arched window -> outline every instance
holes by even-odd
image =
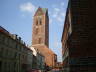
[[[38,43],[41,44],[41,39],[40,37]]]
[[[38,25],[38,20],[36,20],[36,25]]]
[[[40,25],[42,25],[42,22],[40,18],[39,23],[40,21]]]
[[[37,21],[36,19],[36,25],[42,25],[42,21],[40,17]]]
[[[39,25],[42,25],[42,17],[40,16],[39,15],[38,20]]]
[[[37,29],[36,27],[36,33],[35,34],[37,35],[39,31],[38,27]]]

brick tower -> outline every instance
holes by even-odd
[[[57,57],[57,56],[49,47],[49,20],[48,13],[48,9],[44,8],[41,8],[39,7],[36,12],[33,19],[33,26],[32,41],[32,45],[36,50],[37,48],[39,52],[45,57],[45,61],[46,65],[50,67],[54,67],[56,64],[57,59],[56,61]]]
[[[44,8],[41,8],[39,7],[34,16],[33,29],[32,41],[32,45],[41,44],[43,44],[47,46],[48,48],[49,46],[49,20],[48,13],[48,9]]]

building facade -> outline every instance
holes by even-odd
[[[44,62],[45,58],[38,50],[33,47],[30,47],[30,48],[33,52],[33,58],[32,65],[32,69],[37,69],[43,71],[45,66],[45,60]]]
[[[37,63],[38,69],[43,71],[45,67],[45,64],[44,57],[38,50],[37,52]]]
[[[88,1],[90,0],[69,0],[68,8],[67,9],[65,21],[64,26],[62,37],[62,53],[63,63],[63,67],[64,71],[69,72],[95,72],[96,70],[96,52],[95,54],[96,48],[96,42],[95,44],[96,36],[96,31],[95,27],[96,29],[95,19],[93,18],[94,16],[94,10],[96,2],[94,0]]]
[[[6,30],[2,27],[0,25],[0,72],[27,72],[25,71],[29,68],[31,68],[33,67],[29,64],[32,64],[32,61],[31,61],[33,57],[32,51],[29,49],[21,39],[21,38],[16,35],[12,34],[11,34]]]
[[[62,37],[62,55],[63,63],[63,67],[64,71],[69,72],[69,52],[68,39],[72,32],[71,19],[71,17],[70,10],[67,10],[66,15],[64,26]]]
[[[39,7],[36,12],[33,19],[33,26],[32,41],[32,46],[36,49],[45,57],[45,61],[46,65],[51,66],[49,67],[54,67],[56,62],[55,63],[56,59],[55,61],[56,57],[55,59],[56,54],[50,49],[49,48],[49,20],[48,13],[48,9],[44,8],[41,8]]]

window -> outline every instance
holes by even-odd
[[[0,34],[0,40],[2,43],[2,34]]]
[[[4,67],[7,68],[9,68],[7,66],[7,62],[4,62]],[[6,70],[6,69],[5,68],[5,70]]]
[[[17,58],[17,52],[14,53],[14,58]]]
[[[36,20],[36,25],[38,25],[38,20]]]
[[[7,48],[5,51],[5,57],[8,57],[8,52],[9,52]],[[9,57],[10,57],[10,56],[9,55]]]
[[[42,25],[42,20],[41,16],[39,16],[36,21],[36,25]]]
[[[5,36],[4,42],[7,46],[7,38]]]
[[[0,71],[2,68],[1,69],[2,66],[2,62],[0,60]]]
[[[4,43],[5,38],[3,34],[2,37],[2,42]]]
[[[42,25],[42,22],[40,18],[39,23],[40,21],[40,25]]]
[[[42,25],[42,20],[40,19],[36,21],[36,25]]]
[[[20,57],[21,57],[19,53],[18,56],[18,57],[20,61]]]
[[[41,42],[41,38],[39,38],[39,45]]]
[[[16,51],[18,48],[18,44],[16,42]]]
[[[14,62],[14,68],[16,68],[16,62]]]
[[[38,34],[39,30],[40,29],[36,28],[36,36]]]
[[[2,48],[0,48],[0,57],[4,56],[3,55],[3,53],[4,49]]]

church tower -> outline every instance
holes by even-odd
[[[32,41],[32,48],[33,46],[35,50],[36,49],[44,56],[44,60],[47,66],[51,67],[55,66],[56,62],[56,55],[49,47],[49,20],[48,13],[48,9],[44,8],[41,8],[39,7],[36,12],[33,19],[33,26]]]
[[[39,45],[37,44],[41,45],[40,44],[46,45],[49,49],[49,20],[48,13],[48,9],[44,8],[41,8],[39,7],[36,12],[33,19],[33,27],[32,40],[32,45]]]

